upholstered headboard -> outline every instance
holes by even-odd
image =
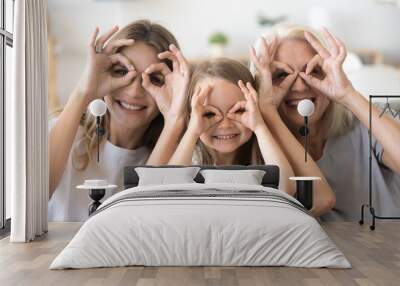
[[[208,166],[194,165],[201,168],[202,170],[207,169],[235,170],[240,170],[253,169],[262,170],[266,171],[262,181],[262,186],[270,187],[278,189],[279,183],[279,167],[274,165],[265,165],[243,166],[238,165],[222,166]],[[138,185],[139,178],[137,172],[136,174],[135,168],[140,166],[128,166],[124,168],[124,178],[123,176],[124,184],[124,189],[135,187]],[[161,168],[180,168],[186,166],[179,166],[165,165],[163,166],[141,166],[139,167],[154,168],[154,167]],[[194,180],[199,183],[204,183],[204,179],[199,171]]]

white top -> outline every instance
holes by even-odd
[[[202,165],[202,156],[199,148],[196,144],[196,147],[192,155],[192,165]]]
[[[105,198],[123,189],[123,170],[125,166],[132,165],[140,165],[145,164],[149,155],[149,151],[147,147],[143,147],[133,150],[124,149],[114,145],[111,142],[107,141],[100,146],[100,163],[97,162],[97,149],[93,150],[92,159],[85,170],[81,171],[75,169],[72,165],[71,151],[67,165],[62,178],[57,188],[53,194],[49,202],[48,216],[50,221],[85,221],[88,217],[88,207],[92,201],[88,195],[89,190],[78,190],[76,186],[84,184],[85,180],[96,179],[107,180],[108,184],[114,184],[119,186],[114,190],[106,190]],[[83,131],[82,127],[79,127],[73,147],[75,146]],[[54,126],[57,119],[49,123],[50,130]]]

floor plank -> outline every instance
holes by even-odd
[[[388,286],[400,285],[398,273],[400,273],[400,222],[390,221],[383,221],[378,223],[376,231],[370,231],[367,225],[361,226],[354,222],[335,222],[323,224],[324,229],[343,252],[352,264],[353,269],[314,269],[279,267],[145,267],[141,266],[77,270],[64,270],[50,271],[48,267],[57,254],[65,247],[80,227],[80,223],[49,223],[49,233],[31,243],[10,243],[8,238],[0,240],[0,285],[5,286],[30,285],[64,285],[68,286],[77,285],[108,285],[169,286],[191,285],[206,286],[225,285],[234,286],[295,285],[316,286],[323,285]]]

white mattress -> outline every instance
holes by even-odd
[[[106,200],[100,207],[97,213],[87,220],[72,240],[51,264],[49,269],[105,267],[136,265],[155,266],[280,266],[350,268],[350,264],[323,230],[316,219],[309,215],[306,210],[300,207],[297,201],[284,193],[275,189],[251,185],[211,184],[182,184],[162,186],[137,187],[123,191]],[[240,191],[244,191],[240,197],[234,194],[224,197],[207,195],[199,197],[191,196],[190,192],[203,194],[221,192],[236,192]],[[172,190],[181,190],[182,195],[178,194],[171,197],[146,197],[146,194],[161,194]],[[262,191],[260,197],[252,197],[250,192],[245,191]],[[144,197],[135,198],[139,194]]]

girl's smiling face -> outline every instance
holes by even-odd
[[[208,129],[207,131],[201,134],[200,139],[204,145],[208,148],[211,153],[215,152],[222,153],[229,153],[236,152],[238,148],[248,141],[252,136],[252,131],[239,122],[233,120],[228,118],[227,115],[233,106],[239,101],[244,101],[245,97],[238,86],[227,80],[216,78],[207,78],[202,80],[197,84],[201,87],[211,85],[212,89],[207,101],[206,104],[210,105],[218,109],[222,116],[222,120]]]
[[[115,126],[122,126],[128,129],[134,129],[142,127],[147,127],[158,114],[159,111],[155,101],[152,97],[142,86],[142,73],[152,64],[159,62],[156,50],[152,47],[142,42],[137,42],[131,46],[123,48],[120,52],[123,55],[132,63],[137,73],[137,74],[130,84],[117,90],[104,98],[109,111],[111,120],[115,120],[116,122]],[[123,77],[128,71],[125,66],[115,65],[110,70],[112,77]],[[153,79],[162,81],[159,75],[155,75]]]

